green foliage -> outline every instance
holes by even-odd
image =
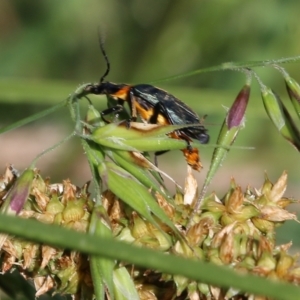
[[[91,1],[83,6],[80,0],[65,2],[45,1],[33,4],[5,1],[0,4],[0,18],[4,24],[0,33],[0,123],[8,126],[0,129],[1,133],[27,124],[51,113],[55,113],[49,129],[62,121],[73,129],[65,114],[59,114],[58,109],[66,105],[62,102],[43,112],[45,105],[51,105],[66,97],[80,81],[98,81],[106,68],[98,46],[97,28],[104,29],[106,38],[105,45],[112,65],[108,80],[124,82],[146,82],[157,80],[159,86],[166,87],[162,78],[197,70],[180,78],[180,86],[167,87],[169,91],[198,111],[201,116],[208,114],[207,122],[214,144],[224,113],[221,105],[230,106],[235,92],[221,90],[225,88],[231,90],[241,86],[240,76],[231,69],[256,66],[255,60],[270,59],[268,63],[257,62],[260,67],[271,64],[274,57],[299,55],[298,22],[299,1],[266,0],[262,5],[260,1],[232,1],[228,3],[211,0],[183,2],[178,0],[114,1],[107,0]],[[231,286],[236,283],[237,287],[255,293],[266,293],[271,297],[290,300],[297,299],[298,289],[252,277],[241,278],[231,271],[197,262],[186,261],[171,256],[167,258],[161,254],[120,244],[114,244],[104,226],[94,219],[96,241],[92,236],[74,233],[69,234],[59,228],[51,229],[44,226],[42,234],[36,225],[4,217],[0,222],[1,231],[42,242],[74,249],[90,254],[93,278],[105,278],[96,293],[102,299],[106,284],[113,291],[111,259],[119,259],[176,274],[222,286]],[[155,226],[159,227],[154,215],[166,224],[176,233],[176,229],[147,191],[152,188],[158,192],[161,183],[158,177],[149,176],[155,169],[146,170],[138,166],[132,166],[127,150],[148,150],[181,149],[184,142],[165,138],[165,132],[161,133],[162,138],[147,136],[147,140],[127,136],[124,143],[120,137],[122,132],[112,132],[118,138],[110,141],[103,131],[112,129],[108,126],[94,131],[92,141],[101,146],[95,154],[91,139],[83,140],[83,147],[90,164],[95,186],[100,189],[106,178],[111,189]],[[250,170],[255,163],[261,168],[267,168],[277,173],[288,167],[292,180],[296,182],[294,190],[298,192],[298,154],[280,142],[275,145],[276,135],[269,134],[272,129],[263,121],[265,117],[259,97],[253,94],[247,116],[247,127],[239,145],[257,146],[257,150],[251,152],[233,148],[215,148],[220,152],[235,151],[233,156],[239,164],[227,160],[228,165]],[[79,160],[72,146],[68,146],[67,156],[61,156],[63,163],[55,163],[59,177],[69,176],[68,161],[71,167]],[[260,76],[268,81],[268,86],[277,88],[277,92],[283,93],[284,86],[282,78],[270,68],[258,69]],[[293,79],[289,93],[294,106],[298,109],[298,83]],[[81,134],[81,114],[74,105],[72,113],[76,126],[74,133]],[[38,113],[11,125],[13,116],[17,120],[29,116],[28,110],[39,103]],[[115,282],[126,281],[127,271],[119,268],[121,274],[114,273]],[[290,65],[289,72],[293,78],[299,78],[297,63]],[[238,65],[230,63],[218,65],[227,61],[249,59],[255,61]],[[285,134],[293,142],[299,133],[293,124],[293,134],[289,131]],[[92,101],[99,102],[98,110],[106,106],[106,100],[91,96]],[[108,156],[118,164],[103,162],[104,156]],[[208,166],[209,154],[202,152],[202,157]],[[144,201],[132,196],[134,191],[138,192]],[[196,70],[201,67],[216,66],[216,68]],[[300,244],[296,231],[294,244]],[[262,165],[258,157],[264,162],[269,161],[270,165]],[[224,182],[224,175],[219,181],[217,176],[215,182]],[[204,149],[212,152],[214,145]],[[64,176],[58,165],[64,166]],[[227,72],[208,72],[214,69]],[[25,167],[31,162],[22,160]],[[77,179],[82,183],[81,171]],[[98,201],[101,197],[98,190],[96,197]],[[48,147],[42,145],[38,152]],[[99,240],[105,249],[99,247]],[[173,78],[172,84],[179,82]],[[24,232],[24,225],[29,231]]]

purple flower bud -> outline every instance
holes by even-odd
[[[30,193],[31,188],[35,173],[32,169],[26,169],[22,174],[17,180],[12,188],[9,192],[5,200],[5,204],[2,208],[2,212],[15,215],[19,214],[19,213],[22,209]]]
[[[227,123],[228,129],[230,129],[233,127],[237,127],[241,126],[243,122],[246,109],[250,95],[250,86],[246,84],[241,90],[237,96],[233,104],[229,110],[226,121]]]

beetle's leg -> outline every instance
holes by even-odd
[[[116,114],[122,111],[123,110],[123,106],[120,104],[118,104],[114,106],[106,109],[101,112],[101,116],[102,120],[106,123],[110,123],[110,121],[108,121],[105,117],[105,116],[113,113]]]
[[[191,140],[186,134],[179,130],[180,131],[176,131],[176,133],[178,137],[179,138],[186,141],[187,145],[187,148],[186,148],[191,154],[193,150],[193,147],[191,145]]]
[[[131,114],[131,115],[130,119],[126,120],[127,124],[126,123],[127,128],[130,128],[130,122],[135,122],[137,119],[136,101],[136,99],[132,91],[130,91],[129,94],[129,98],[128,102]]]
[[[131,117],[129,121],[129,122],[131,121],[135,122],[137,119],[136,101],[136,99],[132,91],[130,91],[129,94],[129,101],[128,101],[131,113]]]

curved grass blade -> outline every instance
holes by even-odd
[[[159,206],[154,198],[146,187],[136,180],[130,173],[114,164],[109,162],[106,163],[107,182],[108,188],[118,197],[140,214],[144,218],[157,228],[161,230],[167,240],[171,238],[162,230],[160,225],[158,224],[153,215],[157,217],[159,221],[171,228],[172,231],[182,240],[183,238],[181,234],[178,229],[174,226],[173,222],[169,219],[161,207]],[[101,178],[104,174],[100,171]]]
[[[144,166],[139,164],[141,162],[138,158],[134,156],[134,152],[131,152],[119,150],[113,151],[107,151],[107,155],[113,159],[116,163],[135,177],[139,181],[149,189],[153,189],[159,193],[163,193],[166,197],[170,197],[170,195],[167,195],[165,192],[164,186],[162,182],[157,182],[152,176],[149,171],[150,167],[150,161],[148,166]]]
[[[52,113],[65,106],[66,106],[66,100],[63,101],[49,108],[38,113],[32,115],[28,117],[18,121],[10,125],[0,128],[0,134],[4,133],[9,131],[20,127],[30,123],[48,115]]]

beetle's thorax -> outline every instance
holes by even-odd
[[[131,87],[129,85],[125,84],[118,84],[110,82],[102,82],[102,83],[95,85],[94,86],[94,91],[92,91],[96,94],[103,94],[108,95],[113,98],[117,99],[121,99],[125,101],[127,100],[128,94]]]

